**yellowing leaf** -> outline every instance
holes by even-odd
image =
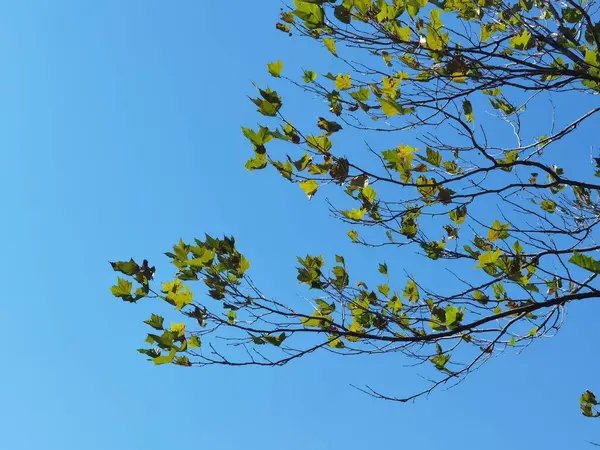
[[[351,88],[352,86],[351,79],[351,75],[349,74],[338,74],[336,77],[335,82],[335,86],[337,90],[347,90]]]
[[[390,99],[395,100],[398,96],[399,80],[393,77],[384,77],[382,80],[382,87],[381,92],[385,95]]]
[[[171,333],[172,331],[176,337],[183,337],[185,334],[185,323],[172,323],[170,329]]]

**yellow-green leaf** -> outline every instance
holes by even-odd
[[[126,298],[131,298],[132,283],[119,277],[118,276],[117,285],[111,287],[111,292],[115,297]]]
[[[283,64],[281,60],[277,60],[276,62],[269,63],[268,66],[268,70],[270,74],[274,77],[279,77],[281,76],[281,72],[283,68]]]
[[[201,342],[199,337],[194,335],[195,336],[191,336],[189,340],[188,338],[188,346],[190,349],[197,348],[201,347]]]
[[[488,239],[491,243],[499,239],[505,239],[509,237],[508,228],[509,230],[509,224],[503,224],[497,220],[495,220],[491,227],[488,231]]]
[[[309,199],[309,200],[314,196],[317,191],[319,186],[317,182],[313,180],[304,180],[299,183],[300,187],[305,193]]]
[[[303,79],[306,83],[310,83],[314,82],[317,78],[317,73],[313,71],[309,70],[305,70],[304,72]]]
[[[342,211],[342,214],[346,217],[352,220],[359,221],[363,218],[366,212],[366,209],[362,208],[360,209],[354,209],[350,210]]]
[[[475,267],[478,268],[482,268],[489,264],[495,264],[498,260],[501,255],[502,255],[502,249],[498,249],[494,251],[489,251],[485,253],[480,255],[478,259],[480,263]]]
[[[326,47],[333,55],[337,56],[336,44],[335,43],[334,39],[328,38],[323,38],[323,42]]]
[[[381,105],[383,113],[388,117],[394,116],[398,114],[408,114],[414,112],[414,108],[405,108],[400,105],[395,101],[390,99],[380,98],[378,100]]]
[[[158,356],[160,357],[152,358],[152,359],[156,366],[157,365],[168,364],[172,362],[173,362],[176,353],[176,349],[171,349],[171,350],[168,355]]]
[[[541,203],[541,208],[545,211],[551,214],[555,212],[557,206],[555,202],[551,200],[543,200]]]

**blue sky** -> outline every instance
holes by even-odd
[[[295,254],[349,252],[356,262],[368,255],[349,248],[343,227],[331,222],[321,198],[308,203],[300,190],[271,172],[255,175],[242,168],[251,151],[238,127],[255,124],[258,118],[246,96],[253,94],[250,80],[268,81],[265,64],[280,57],[294,70],[302,65],[291,58],[319,59],[325,72],[328,61],[323,53],[273,29],[280,3],[273,0],[220,2],[135,0],[98,2],[25,0],[0,3],[0,188],[5,219],[0,223],[2,250],[3,369],[0,373],[0,448],[57,450],[84,449],[147,450],[173,448],[245,449],[428,448],[587,448],[586,441],[600,435],[598,424],[579,415],[578,397],[584,389],[599,389],[596,335],[599,307],[583,303],[572,307],[560,336],[529,347],[524,354],[498,357],[457,388],[405,406],[374,400],[352,389],[349,385],[369,383],[391,393],[407,393],[420,383],[417,373],[395,358],[357,359],[316,356],[278,369],[153,367],[134,351],[142,344],[149,305],[126,305],[112,298],[108,290],[114,279],[108,260],[146,257],[158,266],[158,278],[167,279],[171,274],[162,253],[181,237],[188,239],[206,233],[235,235],[242,250],[252,261],[254,278],[274,296],[295,296]],[[593,137],[588,126],[580,137]]]

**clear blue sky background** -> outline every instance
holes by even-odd
[[[253,274],[272,295],[295,296],[294,256],[310,252],[340,252],[349,247],[339,225],[332,225],[321,199],[308,203],[300,190],[272,174],[250,175],[242,166],[251,151],[238,129],[241,124],[254,125],[258,117],[245,97],[253,92],[249,80],[267,81],[265,63],[280,57],[288,63],[293,57],[316,58],[303,40],[291,39],[273,29],[280,3],[274,0],[217,2],[182,0],[175,2],[144,0],[67,1],[0,1],[0,190],[2,201],[0,277],[3,287],[0,303],[3,342],[0,387],[0,448],[24,450],[150,450],[167,448],[248,449],[427,448],[470,449],[589,448],[585,441],[600,437],[598,423],[580,417],[577,396],[586,388],[598,389],[597,306],[575,304],[559,337],[530,347],[523,356],[509,355],[496,359],[459,387],[407,405],[375,401],[348,386],[369,383],[389,393],[412,393],[419,378],[395,358],[356,359],[315,356],[278,369],[187,369],[153,366],[134,351],[144,340],[147,305],[130,306],[111,298],[108,289],[115,279],[107,260],[147,257],[158,266],[160,280],[172,275],[162,254],[180,237],[191,238],[205,232],[234,234],[253,265]],[[362,255],[349,249],[356,261]]]

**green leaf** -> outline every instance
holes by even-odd
[[[534,45],[534,41],[531,40],[532,35],[524,28],[521,33],[516,35],[510,39],[510,46],[515,49],[521,50],[525,50],[530,48]]]
[[[388,297],[390,293],[390,288],[388,284],[384,284],[377,286],[379,292],[386,297]]]
[[[193,268],[197,269],[201,269],[211,264],[215,256],[214,252],[203,247],[192,246],[190,248],[196,258],[191,259],[186,261],[186,264]]]
[[[482,291],[478,290],[476,290],[473,292],[473,296],[476,301],[484,305],[487,304],[489,299],[487,295],[485,295]]]
[[[339,131],[342,130],[342,126],[338,123],[333,121],[326,120],[325,118],[321,117],[320,116],[317,124],[320,129],[324,130],[327,134],[331,134]]]
[[[326,48],[335,56],[337,56],[336,44],[335,43],[334,39],[328,38],[323,38],[323,42]]]
[[[332,146],[331,140],[330,140],[325,133],[324,135],[318,136],[311,135],[306,138],[306,142],[309,147],[314,149],[322,153],[328,153]]]
[[[347,7],[342,4],[339,5],[334,8],[334,16],[343,23],[348,24],[350,24],[351,20],[352,17],[350,8]]]
[[[303,23],[307,28],[312,29],[320,28],[323,24],[324,20],[324,13],[322,8],[318,2],[309,1],[305,1],[295,0],[296,9],[292,13],[305,22]]]
[[[301,319],[301,322],[304,327],[313,328],[320,328],[324,329],[329,328],[332,322],[332,318],[329,316],[322,316],[318,311],[311,317],[306,317]]]
[[[467,210],[466,206],[462,206],[457,208],[456,209],[449,212],[449,216],[452,221],[457,225],[458,225],[462,224],[465,220],[467,215]]]
[[[179,356],[175,358],[174,363],[177,365],[187,367],[191,367],[192,365],[191,361],[185,356]]]
[[[446,371],[445,367],[449,360],[450,360],[451,356],[450,354],[444,354],[443,350],[439,344],[436,344],[437,353],[434,357],[430,358],[430,361],[435,365],[436,369],[440,370],[441,371]]]
[[[541,208],[545,211],[551,214],[555,212],[557,206],[555,202],[551,200],[543,200],[541,203]]]
[[[285,163],[277,161],[270,160],[270,162],[278,171],[281,175],[281,176],[290,181],[292,181],[293,170],[293,166],[290,162],[286,160]]]
[[[314,196],[317,191],[319,186],[318,185],[316,181],[312,180],[304,180],[299,183],[300,187],[305,193],[307,196],[309,200]]]
[[[418,155],[419,158],[424,161],[427,162],[436,167],[440,167],[440,166],[442,162],[442,158],[441,153],[428,147],[426,149],[426,157],[421,156],[423,155]]]
[[[445,309],[446,325],[449,329],[453,329],[460,325],[464,317],[464,311],[451,305],[447,305]]]
[[[449,40],[449,34],[442,32],[443,24],[440,18],[440,10],[436,9],[432,9],[430,13],[430,22],[427,26],[427,35],[426,39],[427,45],[431,51],[433,58],[439,60],[438,52],[444,50]]]
[[[172,332],[165,330],[162,335],[148,334],[148,339],[145,341],[149,343],[154,343],[160,347],[161,349],[165,349],[170,350],[173,345],[174,341],[174,336]]]
[[[349,277],[344,267],[340,266],[335,266],[332,271],[335,277],[333,281],[334,286],[340,291],[347,287],[349,281]]]
[[[411,35],[411,31],[409,26],[402,27],[400,26],[395,22],[393,22],[392,28],[394,33],[399,40],[405,42],[406,42],[410,41]]]
[[[504,100],[500,98],[488,98],[489,101],[494,108],[494,109],[498,109],[501,110],[508,115],[512,114],[516,111],[515,107]]]
[[[140,269],[137,263],[133,259],[129,259],[131,260],[126,262],[124,261],[112,262],[110,263],[114,271],[117,271],[129,276],[132,276],[138,273]]]
[[[148,356],[152,359],[160,356],[161,354],[160,350],[155,348],[153,349],[138,349],[137,351],[142,354],[144,354]]]
[[[263,339],[267,342],[275,346],[280,347],[283,342],[287,337],[287,335],[286,334],[282,332],[281,334],[277,336],[267,335],[268,334],[263,335]]]
[[[357,243],[359,239],[359,236],[357,232],[353,230],[348,231],[348,235],[352,241],[352,242]]]
[[[296,161],[292,161],[292,162],[296,169],[300,172],[306,169],[307,166],[311,163],[312,159],[309,154],[305,152],[303,156],[300,160]]]
[[[408,299],[410,303],[411,302],[415,302],[419,300],[420,296],[416,282],[413,280],[409,280],[403,292],[403,297]]]
[[[235,323],[237,319],[237,312],[233,310],[230,310],[227,315],[228,323],[231,325],[235,324]]]
[[[143,322],[157,330],[163,330],[163,328],[164,318],[158,315],[152,314],[150,319],[149,319]]]
[[[484,94],[495,97],[501,94],[502,93],[501,88],[496,88],[492,90],[488,89],[485,89],[481,91]]]
[[[259,126],[259,130],[256,132],[246,127],[242,127],[242,131],[245,137],[253,144],[257,147],[262,147],[271,140],[273,136],[268,127]]]
[[[317,78],[317,73],[313,71],[309,70],[305,70],[304,72],[303,79],[306,83],[310,83],[314,82]]]
[[[583,393],[580,399],[580,407],[583,415],[587,417],[599,417],[600,413],[594,410],[594,407],[599,404],[594,393],[588,390]]]
[[[268,66],[268,70],[270,74],[274,77],[279,77],[281,76],[281,72],[283,68],[283,65],[282,61],[278,59],[276,62],[269,63]]]
[[[388,274],[388,269],[387,264],[383,263],[384,264],[379,264],[379,272],[382,274],[387,276]]]
[[[160,365],[172,363],[175,357],[176,351],[175,349],[171,349],[171,350],[168,355],[158,356],[160,357],[153,358],[153,363],[154,361],[155,365]]]
[[[267,165],[267,161],[266,154],[264,153],[256,153],[256,154],[255,158],[252,158],[247,161],[245,165],[245,168],[250,171],[264,169]]]
[[[472,105],[470,101],[468,100],[464,100],[463,103],[463,110],[465,114],[466,118],[469,123],[473,123],[474,121],[474,115]]]
[[[361,102],[365,102],[369,100],[371,92],[371,90],[370,89],[361,87],[356,91],[351,92],[349,93],[351,97],[357,101]]]
[[[250,263],[248,259],[243,255],[239,255],[240,260],[238,269],[238,273],[241,275],[245,274],[250,267]]]
[[[574,252],[572,256],[568,261],[578,266],[591,272],[600,274],[600,262],[596,261],[594,258],[590,257],[578,252]]]
[[[282,102],[281,98],[276,91],[273,91],[268,88],[264,90],[260,89],[259,88],[259,92],[262,98],[251,98],[250,100],[258,107],[257,111],[263,115],[272,117],[277,115],[277,113],[282,106]]]
[[[328,304],[328,303],[320,299],[316,299],[317,305],[317,309],[320,314],[324,316],[326,316],[334,312],[336,308],[335,303]]]

